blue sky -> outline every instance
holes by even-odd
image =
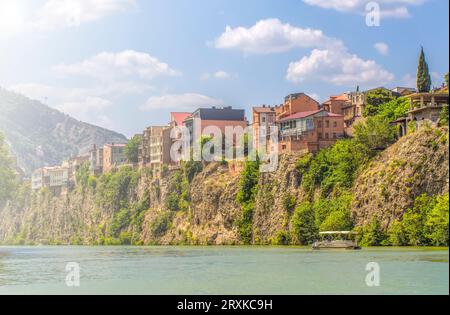
[[[380,0],[381,19],[378,27],[366,26],[365,0],[245,0],[45,0],[0,0],[0,85],[42,101],[79,119],[106,127],[130,136],[147,126],[168,123],[169,111],[190,111],[200,106],[228,105],[249,110],[252,105],[281,103],[285,95],[294,92],[304,92],[322,101],[329,96],[352,90],[358,85],[363,88],[383,85],[389,87],[414,85],[419,48],[424,45],[435,86],[440,84],[449,67],[449,2],[445,0]]]

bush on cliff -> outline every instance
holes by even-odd
[[[300,204],[295,210],[290,222],[291,228],[291,237],[294,243],[301,245],[307,245],[312,244],[317,237],[318,233],[318,229],[316,223],[315,213],[313,205],[307,201]]]
[[[255,161],[251,161],[247,160],[245,164],[244,171],[242,172],[239,184],[239,190],[236,197],[236,201],[241,205],[242,210],[242,214],[237,223],[241,238],[244,244],[251,244],[253,232],[253,215],[255,207],[255,199],[258,191],[259,171],[260,164],[259,160]]]
[[[13,194],[16,187],[16,177],[13,165],[13,161],[9,156],[9,152],[6,146],[3,134],[0,132],[0,208],[6,201],[6,200],[10,199]]]

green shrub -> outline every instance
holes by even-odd
[[[301,245],[305,245],[312,244],[317,237],[318,233],[318,229],[316,225],[315,219],[315,215],[313,207],[311,203],[307,201],[300,204],[295,210],[290,222],[291,228],[292,239],[296,242]]]

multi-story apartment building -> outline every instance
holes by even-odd
[[[295,93],[297,94],[292,94],[285,97],[284,104],[275,107],[276,115],[276,119],[279,120],[297,113],[302,112],[314,111],[319,110],[320,104],[315,100],[309,96],[304,93]]]
[[[108,144],[104,145],[103,150],[103,172],[109,172],[117,167],[118,167],[125,164],[127,160],[126,158],[125,151],[126,144],[116,144],[112,143],[114,144]]]
[[[43,188],[46,188],[50,190],[50,192],[56,195],[66,194],[68,190],[69,180],[69,170],[67,167],[60,166],[56,167],[46,167],[35,170],[32,175],[32,190],[39,190]]]
[[[245,110],[238,109],[234,109],[231,107],[225,107],[221,108],[214,107],[210,108],[202,108],[198,109],[183,122],[190,132],[191,140],[191,145],[195,141],[199,141],[199,139],[194,139],[194,137],[200,138],[202,136],[211,136],[207,131],[207,127],[215,127],[219,128],[223,136],[225,136],[225,131],[227,127],[241,127],[244,129],[248,126],[248,122],[245,116]],[[194,135],[194,129],[199,130],[199,134]],[[199,125],[194,127],[194,121],[197,121]]]
[[[171,163],[170,150],[172,143],[172,139],[170,138],[171,126],[152,126],[145,129],[143,134],[139,152],[139,165],[142,167],[147,167],[152,169],[155,175],[160,174],[163,168],[163,165],[167,165]]]
[[[277,122],[280,130],[279,151],[281,153],[297,152],[301,151],[313,153],[318,151],[323,148],[333,145],[336,141],[344,136],[344,117],[341,115],[330,113],[322,109],[314,111],[300,112],[283,118]]]
[[[276,125],[276,112],[274,107],[264,105],[260,107],[253,107],[252,111],[253,113],[253,138],[254,146],[255,150],[259,151],[263,149],[267,152],[270,151],[268,147],[269,146],[270,138],[271,127]],[[265,138],[265,147],[261,148],[260,146],[263,141],[263,138]]]

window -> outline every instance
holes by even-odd
[[[330,126],[330,124],[328,120],[326,120],[325,125],[326,123],[326,128],[329,128]]]
[[[262,117],[262,123],[266,123],[266,118],[264,117]]]
[[[318,121],[318,128],[322,128],[322,121]]]
[[[333,124],[333,127],[336,128],[337,126],[337,124],[336,120]]]
[[[318,138],[320,139],[324,138],[323,137],[322,133],[318,133]]]
[[[325,139],[329,139],[329,134],[327,133],[325,133]]]

